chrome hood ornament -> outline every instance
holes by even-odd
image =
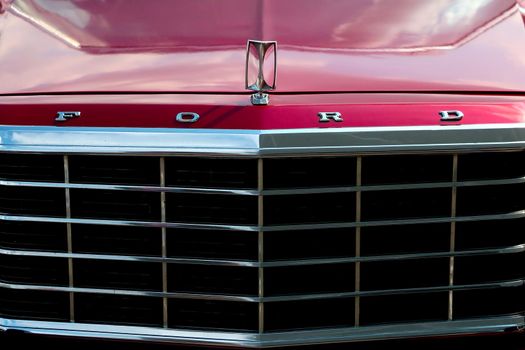
[[[247,44],[245,82],[245,88],[256,92],[251,97],[251,101],[253,105],[267,105],[269,101],[269,96],[266,92],[275,89],[277,66],[277,41],[265,41],[249,40]]]

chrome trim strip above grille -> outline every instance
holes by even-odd
[[[51,335],[90,338],[125,340],[164,343],[188,344],[204,346],[227,346],[243,348],[262,348],[280,346],[305,345],[372,340],[380,340],[435,336],[486,334],[512,332],[525,326],[525,315],[510,315],[506,316],[479,319],[401,324],[347,328],[284,332],[265,334],[163,329],[146,327],[126,326],[114,326],[91,324],[36,321],[19,320],[0,318],[0,330],[7,331],[19,331],[32,334]]]
[[[508,124],[493,124],[437,126],[382,127],[331,128],[313,129],[261,130],[177,129],[147,128],[109,128],[75,127],[19,126],[0,126],[0,151],[37,153],[41,152],[71,154],[76,153],[121,154],[192,154],[252,156],[263,155],[288,155],[309,153],[319,154],[349,152],[358,153],[378,152],[386,150],[392,152],[484,150],[525,149],[525,123],[510,123]]]

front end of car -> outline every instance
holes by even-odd
[[[525,26],[516,0],[420,2],[334,1],[300,0],[286,1],[160,1],[156,4],[94,1],[6,0],[0,15],[0,228],[0,330],[33,334],[187,345],[262,348],[433,337],[522,333],[525,323],[525,61],[516,42],[524,42]]]

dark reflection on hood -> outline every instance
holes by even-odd
[[[268,0],[83,0],[15,0],[11,11],[72,46],[85,49],[94,53],[157,50],[189,51],[218,48],[237,48],[249,39],[277,40],[282,48],[288,46],[306,49],[339,49],[361,51],[417,51],[453,47],[461,44],[516,9],[516,0]]]

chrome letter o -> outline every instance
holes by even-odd
[[[199,114],[192,112],[179,112],[176,117],[176,121],[184,123],[193,123],[197,121],[200,117]]]

